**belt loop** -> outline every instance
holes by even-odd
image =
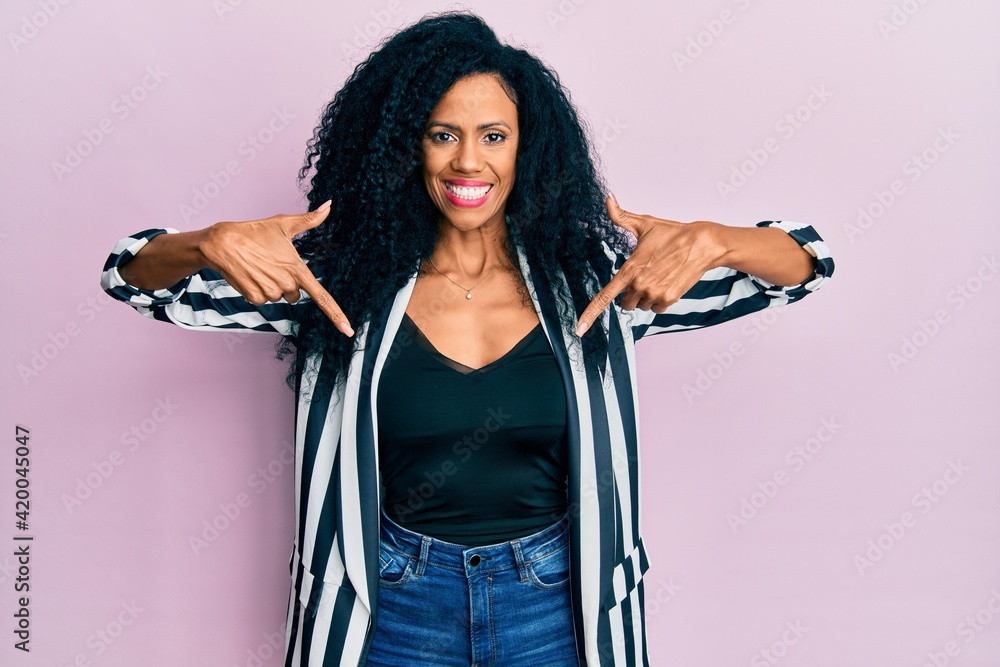
[[[525,582],[528,581],[528,572],[521,549],[520,539],[515,537],[510,543],[514,552],[515,558],[517,564],[521,582]]]
[[[421,548],[415,573],[417,577],[423,576],[424,570],[427,563],[431,539],[428,535],[423,535],[421,541]]]

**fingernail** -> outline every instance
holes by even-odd
[[[322,204],[321,203],[320,209],[325,208],[329,208],[331,204],[332,200],[327,200],[327,201]]]
[[[610,195],[615,206],[620,208],[619,203],[618,205],[617,199],[614,193],[613,192],[609,192]]]
[[[590,326],[588,322],[584,321],[578,325],[577,332],[577,336],[580,337],[587,331]]]
[[[339,329],[345,334],[349,336],[353,336],[355,331],[351,328],[346,321],[342,321],[339,325]]]

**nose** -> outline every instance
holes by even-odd
[[[480,148],[475,141],[464,140],[459,143],[452,160],[452,168],[456,171],[466,173],[477,173],[481,171],[483,162],[482,155]]]

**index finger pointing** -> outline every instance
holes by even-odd
[[[300,278],[302,288],[335,325],[340,330],[346,335],[353,336],[354,331],[345,315],[335,300],[306,266],[303,274]]]
[[[629,286],[629,282],[619,271],[602,290],[597,293],[580,317],[576,331],[577,336],[582,336],[610,303]]]

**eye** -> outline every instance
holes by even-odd
[[[441,139],[441,137],[445,137],[449,138],[453,136],[451,133],[444,131],[440,131],[429,134],[429,136],[432,141],[439,143],[443,141],[447,141],[449,139]]]
[[[497,144],[502,143],[507,139],[506,135],[501,132],[495,131],[485,135],[487,138],[494,137],[495,139],[486,143]]]

